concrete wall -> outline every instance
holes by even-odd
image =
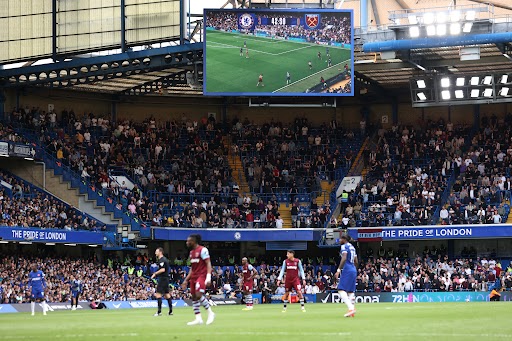
[[[356,99],[344,98],[338,100],[338,108],[273,108],[269,107],[249,108],[246,99],[228,99],[229,103],[225,107],[226,117],[229,121],[235,118],[243,119],[247,117],[256,124],[278,120],[285,123],[293,121],[297,117],[307,117],[310,122],[317,124],[328,122],[334,118],[345,127],[357,128],[361,119],[362,104]],[[134,96],[123,98],[117,105],[117,120],[126,119],[138,121],[152,115],[160,120],[180,120],[183,114],[189,119],[198,119],[210,113],[215,113],[220,120],[224,107],[224,99],[204,97],[197,98],[154,96],[140,97]],[[19,96],[20,105],[38,106],[46,110],[49,103],[54,104],[57,112],[73,109],[77,114],[92,112],[98,115],[111,114],[113,97],[109,95],[65,90],[37,89],[29,89]],[[450,120],[454,123],[473,124],[473,106],[461,106],[422,108],[412,108],[410,103],[406,102],[398,103],[398,122],[405,124],[419,125],[423,120],[443,118],[446,122]],[[369,121],[380,125],[383,114],[388,116],[388,127],[392,122],[392,104],[381,103],[365,105],[369,112]],[[480,105],[480,117],[493,115],[502,116],[512,111],[512,102],[503,104]],[[13,90],[7,92],[6,110],[10,111],[16,104],[16,95]]]

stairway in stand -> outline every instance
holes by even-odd
[[[335,184],[335,182],[328,183],[330,182],[326,180],[322,180],[321,183],[321,191],[322,191],[316,199],[316,204],[317,202],[318,207],[322,207],[325,204],[329,202],[330,196],[331,193]],[[335,208],[330,208],[333,209]]]
[[[283,228],[292,228],[291,206],[287,203],[281,203],[279,204],[279,208],[278,210],[280,215],[283,220]]]
[[[243,164],[240,156],[238,153],[234,154],[231,145],[230,137],[224,137],[223,140],[224,145],[228,150],[228,163],[230,168],[232,172],[232,176],[235,181],[239,186],[241,194],[250,193],[249,186],[243,168]]]

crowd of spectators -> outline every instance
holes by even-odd
[[[433,219],[442,202],[442,197],[447,188],[449,178],[452,174],[456,158],[464,153],[466,146],[467,129],[461,126],[456,127],[450,122],[446,122],[441,119],[437,121],[428,121],[418,127],[393,125],[391,129],[379,129],[376,139],[378,141],[368,154],[367,175],[343,204],[342,216],[346,222],[352,220],[358,226],[422,225],[435,223]],[[356,205],[361,207],[358,215],[353,211]]]
[[[145,255],[138,254],[134,256],[127,256],[123,261],[113,256],[102,263],[93,256],[87,259],[47,256],[3,256],[0,265],[0,303],[22,303],[30,301],[30,290],[28,284],[28,275],[31,263],[36,263],[45,274],[48,286],[47,297],[49,302],[67,302],[70,298],[69,281],[72,275],[83,282],[83,289],[81,299],[91,302],[121,300],[141,300],[154,299],[156,283],[148,278],[159,267]],[[453,291],[486,291],[496,287],[512,291],[512,264],[503,266],[492,258],[476,257],[476,250],[464,249],[462,253],[469,258],[448,259],[445,248],[438,249],[425,247],[423,254],[410,259],[405,249],[398,251],[379,249],[375,255],[371,249],[366,249],[365,256],[361,255],[361,259],[357,278],[357,292]],[[242,273],[234,256],[212,259],[213,266],[212,283],[209,293],[229,297],[239,296],[243,280]],[[305,293],[312,294],[335,290],[337,284],[334,276],[335,264],[338,258],[308,257],[302,259],[306,276]],[[268,302],[271,295],[284,295],[284,285],[277,286],[277,279],[282,261],[280,257],[260,259],[250,256],[250,261],[257,269],[258,275],[254,280],[254,292],[262,293]],[[170,271],[170,280],[173,298],[189,298],[189,293],[182,290],[180,286],[187,274],[187,262],[176,256]]]
[[[440,223],[445,224],[479,224],[483,223],[492,224],[505,223],[510,212],[510,196],[512,188],[512,182],[510,178],[510,172],[512,165],[512,133],[510,127],[512,120],[512,114],[500,119],[494,116],[482,118],[481,129],[472,138],[469,150],[462,155],[456,156],[453,163],[456,179],[446,203],[440,213]]]
[[[277,122],[260,125],[236,120],[228,124],[218,124],[213,116],[195,120],[183,116],[181,120],[162,122],[150,117],[140,123],[127,121],[114,124],[103,116],[87,113],[81,115],[65,110],[58,117],[55,112],[46,112],[39,107],[13,109],[10,119],[11,123],[34,131],[35,139],[60,162],[68,166],[83,180],[117,202],[118,208],[143,221],[158,226],[175,226],[242,227],[254,225],[280,227],[278,203],[300,201],[314,211],[302,212],[302,226],[322,226],[324,213],[317,210],[314,200],[321,189],[321,179],[334,180],[335,172],[343,167],[349,168],[360,143],[352,131],[343,130],[335,121],[314,128],[304,117],[289,125]],[[242,156],[250,191],[255,194],[240,198],[240,179],[234,179],[227,163],[226,131],[231,133],[233,154]],[[131,188],[115,180],[111,175],[120,171],[133,179],[135,186]]]
[[[217,12],[213,11],[214,12],[208,12],[206,19],[205,27],[209,28],[213,28],[217,30],[221,30],[229,32],[233,31],[238,29],[238,24],[237,13],[221,11]]]
[[[300,22],[300,25],[255,25],[255,32],[263,33],[272,37],[279,37],[284,39],[295,38],[305,39],[306,41],[314,43],[332,43],[351,44],[351,25],[350,18],[337,16],[322,15],[318,20],[318,26],[310,28],[306,24],[304,17],[299,18],[295,18],[295,20]],[[281,18],[283,15],[276,15],[275,18]]]
[[[14,177],[7,172],[0,170],[0,226],[23,227],[58,228],[69,230],[75,230],[82,229],[94,231],[105,230],[105,227],[89,216],[84,214],[75,208],[66,204],[52,196],[44,192],[35,190],[34,187]]]

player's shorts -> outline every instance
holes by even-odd
[[[205,282],[206,278],[204,277],[199,277],[195,279],[190,279],[190,290],[192,295],[195,295],[196,291],[197,292],[205,293],[206,287]]]
[[[293,290],[294,289],[298,292],[300,292],[302,288],[299,278],[295,280],[290,282],[286,281],[285,282],[285,290],[288,292]]]
[[[167,278],[159,278],[156,290],[157,293],[162,294],[167,294],[170,292],[169,285],[169,279]]]
[[[249,281],[251,282],[244,282],[243,285],[243,291],[252,292],[253,290],[253,281]]]
[[[31,295],[31,299],[44,299],[44,292],[42,291],[32,291]]]
[[[78,297],[79,299],[80,292],[78,291],[72,291],[71,294],[72,297],[77,299]]]
[[[341,274],[340,279],[338,285],[338,290],[342,290],[348,292],[355,292],[356,290],[356,282],[357,272],[355,271],[348,271],[344,270]]]

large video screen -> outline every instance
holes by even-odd
[[[233,10],[205,9],[204,52],[204,95],[247,96],[353,96],[353,11],[327,10],[267,10],[241,9]]]

